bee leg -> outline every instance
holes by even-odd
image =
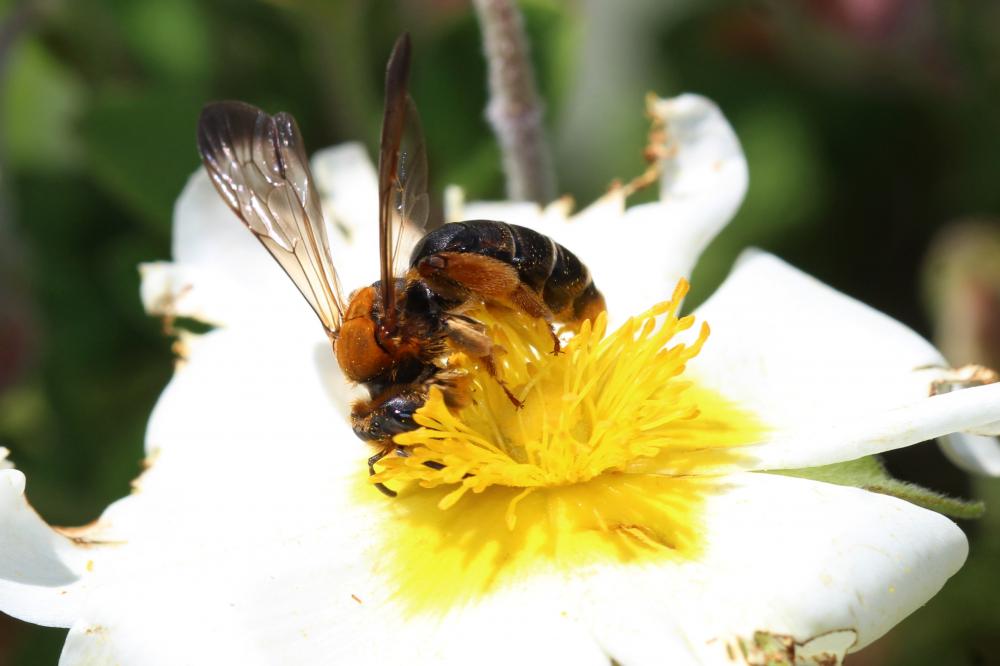
[[[556,331],[554,326],[550,324],[549,329],[550,334],[553,341],[553,346],[552,355],[558,355],[562,353],[561,342],[560,338]]]
[[[380,451],[368,459],[368,463],[370,474],[371,476],[375,475],[374,465],[391,452],[399,450],[399,447],[392,445],[385,447]],[[397,493],[386,486],[382,483],[374,483],[375,487],[384,494],[389,497],[396,497]]]
[[[523,408],[524,403],[515,397],[502,379],[498,376],[494,360],[492,355],[481,358],[485,367],[490,375],[499,385],[503,390],[510,401],[517,410]]]
[[[480,322],[460,314],[448,314],[445,321],[448,331],[449,338],[456,347],[481,360],[489,373],[503,389],[509,400],[518,410],[524,404],[514,396],[503,381],[498,377],[494,359],[495,346],[487,334],[485,326]]]

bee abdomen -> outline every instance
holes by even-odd
[[[597,289],[587,268],[572,252],[546,236],[528,228],[497,221],[475,220],[444,225],[425,236],[415,248],[411,258],[411,267],[415,267],[424,260],[438,254],[470,254],[494,259],[515,269],[517,279],[522,287],[531,292],[542,301],[553,319],[569,324],[577,324],[604,311],[604,298]]]

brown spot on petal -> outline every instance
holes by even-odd
[[[143,480],[146,475],[155,464],[160,454],[161,449],[157,446],[153,446],[150,453],[145,457],[141,463],[141,473],[134,479],[130,483],[131,490],[132,494],[137,494],[141,492]]]
[[[740,650],[745,662],[749,666],[775,666],[782,665],[795,666],[795,643],[794,638],[788,635],[778,634],[762,631],[757,631],[750,640],[740,640]]]
[[[670,135],[662,115],[656,113],[657,98],[654,94],[648,93],[646,101],[646,113],[651,122],[646,145],[643,151],[643,157],[648,166],[642,173],[624,184],[617,180],[612,182],[609,193],[623,192],[624,196],[628,197],[659,182],[662,170],[662,161],[675,157],[677,153],[677,146]]]
[[[747,666],[841,666],[845,652],[857,642],[857,632],[852,629],[840,629],[817,635],[802,642],[797,642],[793,636],[786,634],[780,634],[762,630],[755,632],[751,639],[739,638],[735,643],[738,653],[733,648],[734,643],[727,643],[726,648],[730,660],[743,663]]]
[[[52,526],[52,530],[70,539],[75,545],[85,548],[103,546],[112,546],[123,545],[127,542],[121,540],[105,539],[100,534],[108,529],[107,523],[99,519],[83,526],[71,527]]]
[[[1000,375],[995,370],[979,365],[969,364],[956,369],[949,370],[944,377],[931,382],[930,395],[938,395],[966,388],[991,384],[1000,381]]]
[[[193,285],[188,282],[174,289],[167,289],[160,293],[155,300],[148,304],[147,311],[153,315],[160,315],[163,334],[171,337],[175,332],[174,324],[177,317],[177,302],[193,290]],[[140,274],[145,273],[140,266]]]
[[[179,370],[186,362],[190,355],[190,348],[183,337],[176,338],[171,346],[171,351],[175,358],[175,370]]]
[[[359,604],[359,605],[363,603],[361,599],[356,595],[352,593],[351,596],[352,599]]]

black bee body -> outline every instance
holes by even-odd
[[[422,238],[414,248],[407,277],[396,281],[399,327],[402,335],[438,342],[425,345],[423,356],[392,366],[391,373],[364,382],[372,400],[360,403],[353,422],[355,435],[366,441],[388,441],[392,436],[417,428],[412,415],[426,402],[429,387],[436,384],[445,388],[445,396],[455,398],[446,381],[442,382],[442,367],[434,361],[448,350],[446,319],[474,298],[523,310],[531,315],[575,327],[604,309],[604,300],[594,283],[587,268],[573,253],[546,236],[528,228],[497,221],[474,220],[443,225]]]
[[[570,251],[546,236],[528,228],[498,221],[474,220],[444,225],[426,235],[412,251],[410,268],[424,279],[438,295],[463,302],[473,295],[519,309],[548,321],[557,321],[575,328],[585,319],[592,318],[605,307],[603,298],[597,289],[586,266]]]

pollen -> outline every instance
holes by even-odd
[[[394,560],[407,562],[401,575],[419,587],[428,576],[436,587],[418,598],[438,598],[446,588],[440,574],[454,556],[454,591],[486,590],[501,573],[533,568],[534,560],[587,563],[604,558],[624,560],[694,555],[700,545],[700,512],[720,473],[740,455],[740,447],[759,441],[766,429],[754,416],[685,375],[688,364],[709,341],[709,325],[677,314],[689,284],[681,280],[669,301],[660,303],[609,333],[605,314],[583,325],[556,354],[548,324],[519,313],[486,309],[474,315],[487,326],[496,348],[495,375],[474,359],[456,353],[448,363],[469,373],[471,395],[467,406],[450,409],[437,389],[415,416],[420,428],[394,438],[410,455],[385,457],[371,480],[398,489],[399,497],[392,502],[395,549],[406,552]],[[455,536],[460,535],[474,553],[456,549]],[[438,573],[421,572],[420,561]],[[486,559],[476,567],[476,553]]]

